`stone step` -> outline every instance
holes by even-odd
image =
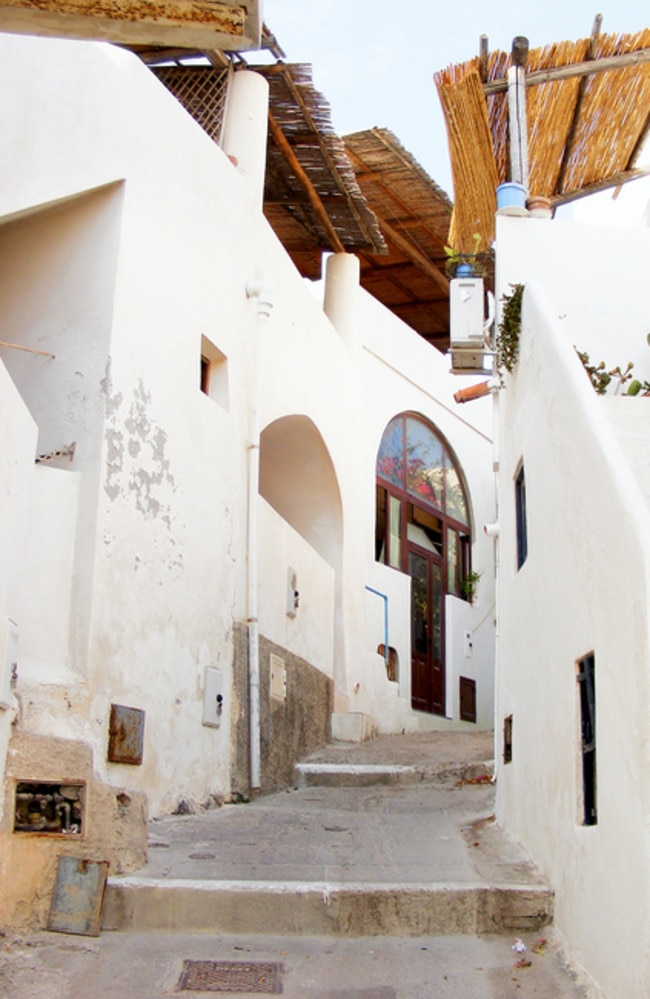
[[[553,893],[547,886],[526,884],[444,883],[429,885],[397,884],[337,884],[310,882],[238,882],[125,877],[108,880],[102,929],[127,932],[196,932],[238,934],[268,934],[300,936],[387,936],[404,937],[536,932],[553,920]]]
[[[451,765],[435,768],[415,765],[359,764],[305,761],[296,765],[294,772],[296,787],[365,787],[375,785],[411,784],[425,782],[441,784],[474,781],[491,778],[494,770],[492,760],[481,763]]]

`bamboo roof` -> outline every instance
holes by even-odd
[[[315,280],[321,276],[323,251],[353,252],[360,258],[362,286],[386,307],[433,344],[445,350],[448,344],[449,305],[445,247],[452,211],[450,199],[387,129],[377,128],[340,138],[333,130],[328,102],[312,85],[311,66],[279,63],[248,68],[265,76],[269,83],[269,130],[263,212],[302,275]],[[182,63],[151,68],[215,142],[219,143],[228,82],[233,67]],[[166,54],[152,50],[137,54],[153,63]]]
[[[630,35],[599,35],[600,22],[597,18],[591,37],[574,42],[559,42],[529,51],[526,68],[530,194],[548,197],[554,206],[607,187],[614,187],[643,174],[634,168],[650,127],[650,29]],[[493,240],[497,185],[508,179],[508,116],[505,77],[511,61],[510,53],[485,51],[478,58],[440,71],[434,75],[447,127],[456,205],[449,235],[450,244],[467,253],[473,248],[474,233],[480,232],[483,248]]]
[[[353,165],[357,181],[370,207],[376,216],[388,248],[387,256],[377,257],[363,251],[359,252],[362,286],[390,310],[432,343],[444,349],[447,344],[449,321],[449,303],[448,280],[445,273],[447,259],[444,250],[452,212],[452,205],[447,195],[429,176],[388,129],[374,128],[369,130],[344,136],[345,149]]]
[[[250,67],[268,79],[270,91],[269,132],[264,197],[264,213],[303,276],[318,277],[321,271],[321,252],[329,250],[340,252],[370,251],[375,254],[386,253],[386,245],[376,218],[358,184],[342,140],[334,131],[329,103],[313,86],[311,66],[277,63],[272,66]]]

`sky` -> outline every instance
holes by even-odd
[[[480,34],[488,35],[489,48],[509,51],[515,35],[527,36],[531,48],[563,40],[574,40],[590,36],[596,13],[603,14],[602,32],[614,34],[634,32],[650,26],[650,7],[647,0],[497,0],[481,3],[468,0],[454,3],[429,0],[264,0],[264,19],[286,54],[287,61],[312,63],[315,85],[330,102],[334,127],[341,135],[378,126],[389,128],[432,178],[453,197],[445,128],[433,79],[433,72],[478,55]],[[618,215],[626,208],[634,187],[633,203],[650,198],[650,182],[642,180],[627,185],[615,205]],[[607,211],[613,195],[608,194],[599,198]],[[635,222],[643,209],[630,207]]]

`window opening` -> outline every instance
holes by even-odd
[[[513,716],[511,715],[504,718],[503,733],[503,760],[504,764],[508,764],[512,762],[513,754],[512,734],[513,728]]]
[[[228,408],[228,380],[227,357],[206,337],[202,335],[201,340],[199,386],[202,393],[206,395],[225,408]]]
[[[528,551],[527,540],[526,488],[524,467],[522,463],[516,476],[515,483],[516,529],[517,568],[520,569],[526,560]]]
[[[577,678],[579,689],[581,741],[583,800],[583,825],[597,825],[596,741],[595,667],[595,657],[592,653],[579,660]]]

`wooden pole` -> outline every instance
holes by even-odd
[[[268,114],[269,128],[272,137],[304,190],[318,220],[330,244],[331,249],[338,253],[346,253],[345,248],[336,232],[315,188],[306,172],[298,160],[285,135],[270,110]]]
[[[510,166],[510,180],[528,189],[528,147],[526,103],[526,80],[525,63],[528,52],[528,40],[522,36],[518,36],[513,40],[512,51],[512,64],[508,71],[508,107]]]
[[[0,347],[5,347],[19,350],[54,359],[55,355],[49,352],[44,351],[29,347],[8,342],[0,341]]]

